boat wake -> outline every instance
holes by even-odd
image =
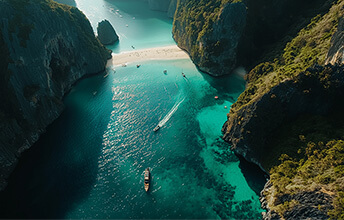
[[[158,124],[158,125],[160,129],[163,125],[167,124],[166,123],[178,109],[180,105],[185,99],[184,97],[183,99],[179,101],[180,100],[178,100],[167,114]]]

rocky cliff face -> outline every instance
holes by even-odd
[[[341,169],[339,163],[332,161],[338,159],[342,162],[343,148],[343,137],[342,133],[344,126],[340,115],[343,110],[343,105],[341,101],[344,96],[344,68],[340,66],[343,62],[343,27],[344,1],[338,1],[325,14],[314,17],[286,46],[283,51],[273,61],[262,63],[251,70],[247,77],[248,82],[246,90],[232,107],[227,120],[223,127],[224,139],[230,143],[234,151],[259,166],[271,175],[271,181],[266,186],[262,193],[263,208],[269,210],[263,217],[269,219],[301,219],[310,218],[325,219],[330,216],[336,219],[344,214],[341,185],[344,178],[344,174],[333,170]]]
[[[261,194],[262,207],[268,211],[263,215],[264,219],[304,219],[308,218],[325,219],[329,218],[328,212],[334,208],[333,203],[340,195],[335,189],[342,184],[343,174],[333,175],[329,180],[325,180],[328,173],[333,173],[332,169],[340,169],[336,163],[330,164],[325,168],[317,169],[311,156],[304,157],[302,152],[307,152],[312,144],[316,143],[320,147],[312,147],[314,152],[320,151],[325,148],[320,144],[332,139],[342,138],[341,130],[344,125],[337,120],[334,127],[328,127],[321,117],[329,117],[336,111],[343,112],[343,105],[340,101],[344,96],[344,68],[337,66],[316,66],[299,75],[296,79],[285,81],[276,86],[258,100],[237,112],[238,116],[230,118],[223,127],[224,139],[232,144],[234,152],[244,156],[248,160],[257,164],[274,176],[273,182],[267,184]],[[281,165],[279,169],[270,171],[271,164],[277,164],[281,153],[288,155],[297,155],[288,161]],[[326,164],[326,150],[319,155],[315,154],[319,164]],[[301,124],[301,126],[285,126],[291,124]],[[291,166],[291,175],[288,170],[285,166]],[[321,129],[326,129],[325,134],[321,133]],[[296,142],[292,139],[301,139]],[[311,171],[313,174],[304,174]],[[306,145],[304,150],[301,145]],[[309,121],[309,117],[314,118]]]
[[[113,27],[108,20],[104,20],[98,23],[97,31],[98,35],[97,37],[102,44],[107,45],[114,44],[119,38],[115,31]]]
[[[178,6],[173,29],[173,35],[178,45],[190,53],[191,58],[200,69],[212,75],[217,76],[229,74],[238,66],[243,66],[251,68],[264,57],[275,55],[276,50],[282,50],[289,39],[293,36],[316,15],[326,12],[334,0],[318,0],[315,1],[307,0],[301,2],[296,0],[281,0],[277,1],[269,0],[244,0],[240,1],[222,0],[216,0],[209,2],[190,0],[181,0]]]
[[[303,115],[329,115],[334,109],[338,108],[338,102],[344,94],[344,72],[336,70],[336,74],[329,76],[322,75],[324,70],[320,65],[315,68],[310,68],[305,72],[298,75],[295,79],[283,81],[261,97],[256,100],[251,104],[247,105],[236,112],[234,117],[230,117],[223,127],[224,139],[231,144],[233,149],[237,153],[244,156],[247,160],[258,165],[268,173],[270,166],[267,160],[271,159],[272,155],[270,153],[273,147],[271,142],[276,132],[286,124]],[[318,77],[329,77],[330,87],[324,86],[323,79]]]
[[[234,67],[236,63],[236,55],[238,44],[245,27],[247,14],[246,7],[242,2],[234,3],[222,3],[218,1],[214,3],[206,4],[204,2],[188,1],[185,0],[180,2],[176,12],[176,15],[173,26],[173,36],[179,47],[188,51],[193,61],[201,70],[216,76],[223,75],[230,72]]]
[[[331,42],[331,46],[327,55],[326,62],[326,64],[330,64],[334,65],[336,64],[340,65],[344,64],[344,19],[342,18],[341,18],[338,25],[338,29],[336,33],[333,36]]]
[[[0,46],[2,51],[0,65],[1,72],[0,77],[1,88],[0,125],[1,129],[0,140],[0,190],[6,186],[6,179],[14,168],[21,153],[32,145],[49,124],[59,116],[63,108],[62,98],[75,82],[83,76],[100,72],[104,70],[107,58],[112,55],[104,48],[95,37],[92,29],[86,17],[77,8],[59,4],[49,0],[32,0],[28,1],[6,0],[0,0]]]

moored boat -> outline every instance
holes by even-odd
[[[146,192],[148,192],[150,185],[150,172],[149,168],[146,168],[144,175],[144,188]]]

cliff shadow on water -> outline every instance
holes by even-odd
[[[260,167],[253,163],[249,162],[244,158],[241,155],[235,154],[239,159],[240,163],[239,162],[239,167],[241,170],[243,174],[246,181],[251,189],[258,195],[260,195],[260,193],[263,189],[265,184],[266,184],[268,176]]]
[[[102,145],[102,135],[107,128],[108,120],[105,118],[110,118],[111,110],[111,102],[105,101],[100,103],[93,91],[101,92],[102,83],[108,78],[104,79],[102,75],[85,79],[78,84],[76,88],[83,87],[79,90],[72,90],[70,94],[65,98],[66,108],[60,117],[52,124],[47,128],[47,132],[40,137],[39,141],[34,144],[29,150],[23,153],[16,168],[10,177],[8,187],[0,193],[0,218],[67,218],[67,213],[83,200],[88,197],[96,181],[98,170],[98,159],[101,153]],[[98,102],[103,112],[100,114],[107,114],[109,117],[99,117],[91,116],[90,110],[86,104],[93,105],[92,102]],[[87,128],[79,128],[81,120],[88,121],[81,126],[87,126]],[[75,140],[75,136],[80,137]]]
[[[218,94],[221,94],[221,99],[229,101],[232,103],[236,102],[237,99],[241,93],[245,90],[246,82],[244,78],[244,77],[246,73],[245,69],[242,67],[240,67],[236,69],[229,75],[215,77],[208,74],[198,69],[202,76],[204,80],[206,80],[212,87],[216,89]]]
[[[270,0],[246,0],[246,4],[248,9],[247,20],[247,25],[238,46],[238,65],[243,65],[251,68],[263,61],[272,60],[281,54],[287,43],[297,35],[301,29],[305,27],[315,16],[325,14],[335,1],[333,0],[306,0],[302,1],[294,0],[282,0],[278,1]]]

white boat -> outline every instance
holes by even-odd
[[[155,132],[159,130],[160,128],[160,126],[158,125],[152,130]]]
[[[145,169],[144,178],[144,188],[146,192],[148,192],[150,185],[150,172],[149,168],[147,168]]]

